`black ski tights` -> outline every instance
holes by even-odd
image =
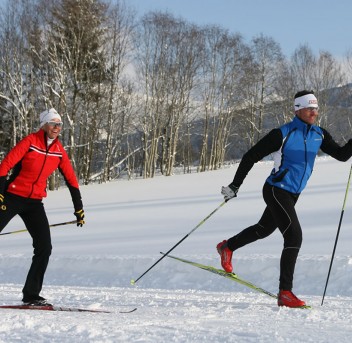
[[[28,231],[32,238],[34,251],[31,266],[29,270],[23,290],[23,301],[37,299],[42,288],[44,276],[48,264],[52,249],[50,231],[48,220],[44,208],[43,203],[39,200],[25,198],[6,193],[5,199],[6,201],[7,210],[0,212],[0,232],[15,215],[19,215],[22,219]]]
[[[274,232],[278,227],[284,238],[284,244],[280,262],[280,280],[279,289],[291,290],[293,285],[293,278],[296,261],[302,242],[302,231],[295,209],[295,205],[298,199],[299,195],[290,193],[281,189],[265,183],[263,189],[263,198],[267,205],[261,218],[258,223],[245,229],[238,234],[228,240],[228,248],[234,251],[254,241],[265,238]]]

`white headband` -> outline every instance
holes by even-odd
[[[305,95],[304,95],[295,99],[294,102],[294,107],[295,111],[299,110],[303,108],[311,107],[318,108],[318,102],[316,97],[312,94],[307,94]]]
[[[61,117],[54,108],[51,108],[51,109],[43,111],[40,115],[40,127],[41,127],[53,119],[59,119],[61,122]]]

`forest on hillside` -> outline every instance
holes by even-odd
[[[284,56],[278,43],[272,38],[261,34],[246,42],[240,32],[230,32],[225,28],[213,25],[199,26],[165,12],[150,12],[138,19],[135,10],[123,1],[81,0],[11,0],[3,4],[0,17],[0,161],[19,140],[39,128],[39,112],[53,107],[61,114],[64,124],[61,137],[81,183],[106,182],[122,176],[150,178],[158,174],[169,176],[180,166],[185,173],[219,169],[228,161],[240,158],[242,153],[256,142],[273,127],[285,123],[293,117],[293,96],[300,89],[313,89],[319,101],[319,124],[327,129],[339,143],[345,143],[351,136],[351,89],[346,76],[352,72],[352,53],[347,53],[343,63],[326,50],[315,55],[307,44],[299,45],[292,56]],[[53,175],[51,188],[57,187],[61,181],[58,175]]]

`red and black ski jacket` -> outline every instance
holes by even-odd
[[[46,197],[47,179],[58,167],[63,176],[70,191],[75,210],[79,210],[83,208],[78,182],[72,166],[67,154],[57,137],[48,147],[46,134],[41,128],[40,130],[27,136],[18,143],[7,155],[0,164],[0,193],[8,192],[22,197],[34,199],[41,199]],[[13,170],[8,181],[6,178],[12,168]]]

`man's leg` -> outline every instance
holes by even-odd
[[[285,290],[291,290],[293,285],[293,277],[297,258],[302,242],[302,231],[295,209],[295,205],[299,196],[297,196],[278,188],[270,186],[266,188],[265,195],[265,200],[284,238],[284,245],[280,262],[280,283],[279,288]]]

